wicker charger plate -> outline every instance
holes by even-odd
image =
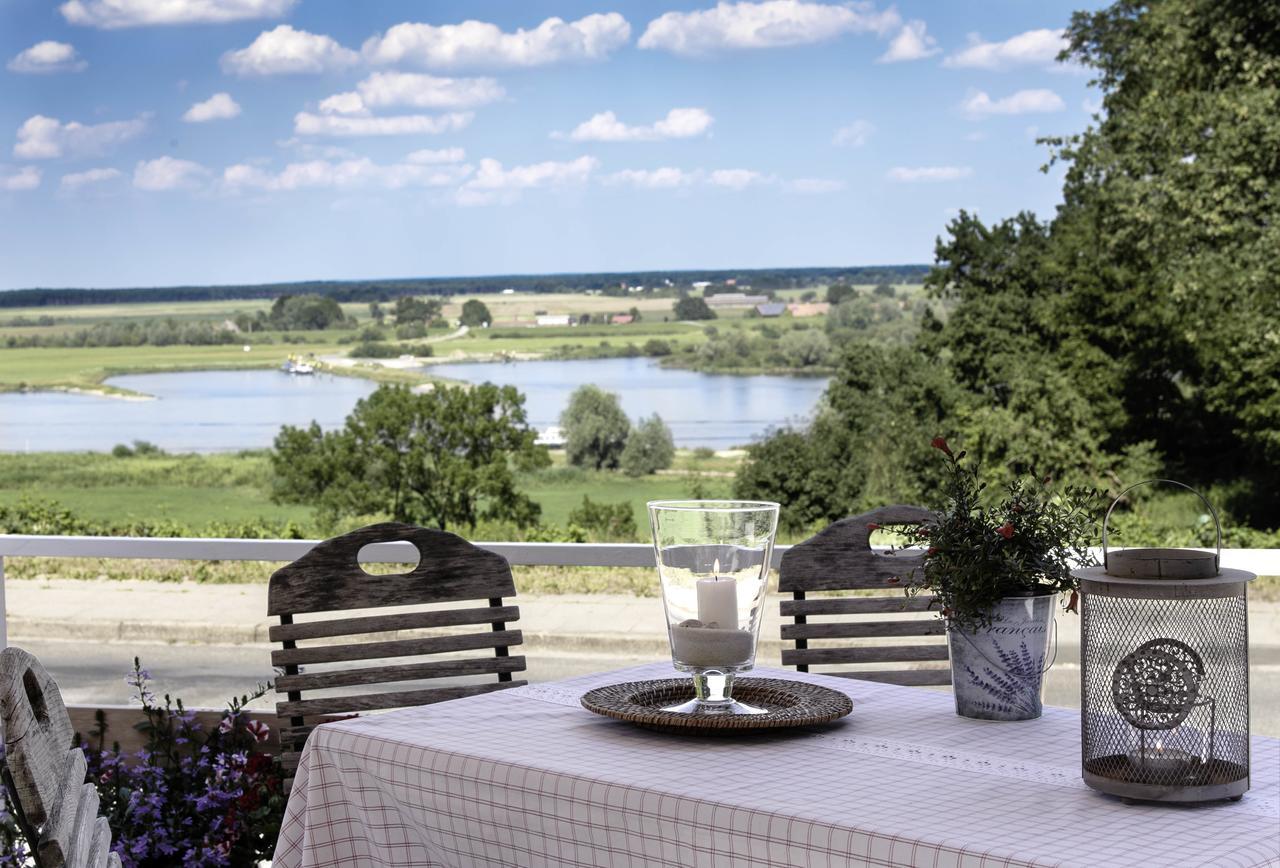
[[[663,708],[691,700],[694,696],[692,680],[685,678],[621,683],[593,689],[581,698],[582,705],[592,712],[650,728],[686,732],[721,732],[777,729],[818,725],[832,722],[852,712],[852,702],[848,696],[838,691],[801,681],[755,678],[735,680],[732,695],[741,702],[768,710],[763,714],[739,715],[694,714],[664,711]]]

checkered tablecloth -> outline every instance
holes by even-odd
[[[1280,741],[1253,738],[1252,789],[1241,802],[1198,807],[1127,805],[1087,789],[1080,780],[1080,720],[1076,711],[1049,708],[1039,721],[992,723],[957,718],[950,694],[766,669],[755,675],[810,680],[845,691],[855,703],[852,715],[824,731],[765,737],[697,739],[652,732],[593,715],[577,704],[583,691],[603,684],[674,676],[669,666],[655,665],[539,685],[321,726],[308,741],[287,810],[274,864],[280,868],[332,866],[810,866],[1153,866],[1280,866]]]

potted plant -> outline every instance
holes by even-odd
[[[1062,595],[1071,592],[1065,609],[1075,612],[1078,586],[1071,569],[1097,563],[1087,548],[1096,535],[1099,493],[1074,486],[1056,492],[1049,477],[1008,483],[998,503],[987,502],[977,468],[964,463],[965,452],[954,453],[943,438],[938,436],[931,443],[947,460],[944,501],[934,522],[904,530],[914,544],[926,549],[922,566],[904,580],[908,594],[931,593],[947,625],[956,713],[964,717],[992,720],[1025,720],[1040,717],[1042,677],[1056,655],[1055,608]]]

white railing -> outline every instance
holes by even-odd
[[[107,558],[112,559],[288,562],[296,559],[318,544],[318,540],[269,540],[8,535],[0,535],[0,647],[7,645],[7,627],[4,606],[4,558],[9,557]],[[514,566],[645,567],[656,565],[652,546],[640,543],[543,543],[477,542],[479,547],[501,554]],[[1223,549],[1220,565],[1266,575],[1280,575],[1280,549]],[[406,541],[369,545],[361,553],[361,561],[373,563],[398,563],[415,561],[412,545]],[[789,546],[776,546],[772,560],[775,568]]]

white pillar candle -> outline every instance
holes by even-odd
[[[736,629],[738,625],[737,583],[733,578],[717,578],[699,579],[696,584],[698,620],[707,625],[715,622],[718,627],[725,629]]]

